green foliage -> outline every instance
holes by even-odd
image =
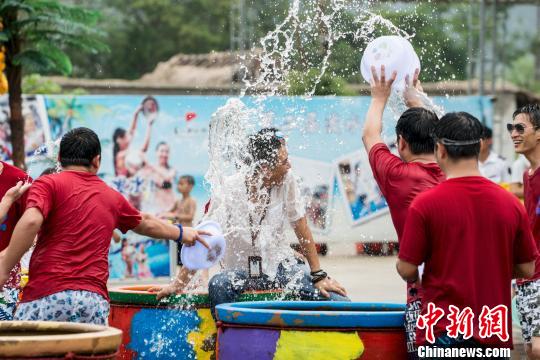
[[[533,54],[527,53],[518,58],[511,62],[508,68],[508,77],[512,83],[522,88],[535,92],[540,93],[540,82],[535,80],[535,69],[536,71],[535,57]]]
[[[62,90],[61,86],[53,82],[52,80],[43,78],[40,74],[32,74],[24,77],[22,84],[23,93],[28,94],[61,94]]]
[[[16,48],[7,46],[8,56],[12,63],[7,65],[21,66],[27,71],[39,73],[59,73],[68,76],[72,71],[72,63],[65,49],[74,49],[78,51],[95,53],[108,49],[99,39],[104,35],[96,26],[99,15],[97,11],[91,11],[80,7],[66,5],[56,0],[5,0],[0,7],[0,16],[3,20],[4,29],[0,34],[0,42],[11,44],[16,41],[22,46],[17,53],[9,53]]]
[[[320,73],[320,69],[310,69],[308,72],[294,71],[289,74],[287,81],[287,95],[304,95],[311,91]],[[316,86],[314,95],[327,95],[350,96],[357,94],[347,86],[347,82],[341,77],[334,76],[327,72],[321,78]]]
[[[84,95],[88,93],[86,90],[79,88],[74,89],[69,91],[65,91],[60,85],[56,83],[51,79],[45,78],[38,74],[31,74],[24,77],[22,83],[23,94],[56,94],[79,95]]]

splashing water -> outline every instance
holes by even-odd
[[[388,20],[369,11],[371,1],[363,2],[354,1],[334,0],[324,5],[318,0],[294,0],[289,9],[287,16],[275,29],[260,40],[258,45],[263,51],[251,53],[245,63],[260,63],[260,70],[256,75],[249,79],[247,66],[243,66],[243,82],[245,86],[241,92],[242,96],[248,93],[260,94],[259,101],[263,101],[268,96],[288,93],[290,85],[288,77],[293,70],[318,69],[314,80],[305,95],[309,97],[315,93],[316,87],[327,70],[334,46],[339,41],[347,38],[361,50],[363,46],[375,38],[376,31],[379,27],[391,34],[399,35],[407,39],[413,36],[400,29]]]
[[[246,217],[256,218],[260,209],[250,201],[245,191],[244,182],[256,172],[248,154],[248,138],[261,127],[268,126],[269,113],[265,109],[265,100],[270,96],[289,94],[292,76],[309,71],[315,71],[315,75],[306,87],[305,97],[310,98],[315,93],[317,85],[328,70],[333,49],[338,42],[346,39],[356,45],[360,54],[366,44],[378,36],[380,31],[408,38],[413,37],[382,17],[369,11],[370,2],[333,0],[323,3],[317,0],[293,0],[285,19],[257,43],[258,49],[241,59],[244,64],[260,64],[258,71],[250,73],[246,65],[242,65],[243,87],[240,99],[231,99],[213,114],[209,134],[209,150],[210,166],[205,178],[210,187],[211,195],[211,218],[221,224],[225,236],[248,234],[254,231],[259,234],[256,245],[268,261],[282,261],[285,255],[271,245],[278,241],[271,229],[265,229],[264,223],[256,224],[245,222]],[[402,112],[398,94],[394,94],[390,103],[395,115]],[[233,253],[239,263],[246,263],[248,255],[243,250]],[[241,99],[248,94],[254,96],[254,108],[247,107]],[[259,193],[254,198],[264,198],[265,189],[259,185]],[[292,117],[305,109],[289,109]],[[242,202],[247,202],[247,206],[233,206]],[[300,282],[290,281],[293,288]],[[293,256],[290,248],[287,255]],[[228,181],[233,178],[241,181]],[[299,291],[295,288],[286,290]]]

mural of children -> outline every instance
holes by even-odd
[[[195,183],[193,176],[189,175],[184,175],[180,177],[177,185],[177,189],[180,194],[182,194],[182,197],[176,200],[170,211],[162,214],[162,217],[173,219],[175,222],[179,222],[184,226],[192,226],[193,221],[197,205],[196,201],[190,195]]]
[[[131,125],[128,132],[122,128],[116,128],[113,134],[113,164],[116,177],[122,175],[129,178],[135,174],[142,166],[144,162],[144,155],[148,149],[150,141],[152,125],[157,117],[158,105],[156,100],[152,97],[148,96],[143,101],[141,105],[135,111]],[[137,127],[138,118],[141,113],[145,114],[148,124],[146,136],[140,151],[129,149]]]
[[[37,120],[39,117],[36,107],[32,105],[24,109],[23,114],[25,120],[25,124],[24,128],[25,136],[24,138],[25,142],[25,154],[31,154],[42,145],[45,141],[45,136],[42,128]]]
[[[125,271],[125,278],[129,278],[134,277],[133,269],[134,261],[134,256],[136,251],[135,247],[131,244],[129,242],[127,238],[123,238],[122,241],[122,250],[121,248],[122,259],[124,262],[126,266]]]
[[[150,176],[152,180],[153,198],[153,212],[157,213],[165,211],[174,207],[175,204],[173,188],[172,187],[174,179],[176,175],[176,170],[172,168],[169,164],[170,147],[166,142],[162,141],[157,145],[156,149],[157,165],[147,164],[149,169],[151,171]]]
[[[139,250],[135,256],[135,260],[137,264],[137,277],[140,278],[148,278],[152,277],[152,274],[149,267],[147,263],[148,259],[148,256],[145,251],[145,247],[143,243],[139,245]]]

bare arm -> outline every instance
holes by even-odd
[[[142,110],[142,105],[140,105],[136,110],[133,116],[133,118],[129,129],[129,133],[132,138],[134,136],[137,125],[138,117],[140,113]]]
[[[169,284],[165,286],[161,287],[158,286],[148,289],[149,292],[157,292],[157,300],[169,296],[172,294],[179,293],[184,290],[191,280],[197,271],[189,270],[183,266],[179,271],[177,277]]]
[[[2,253],[0,260],[0,289],[9,278],[9,275],[11,271],[30,248],[44,220],[43,216],[37,208],[30,208],[25,211],[15,227],[12,237],[8,246]]]
[[[516,264],[514,265],[513,274],[513,278],[530,278],[534,275],[535,267],[535,263],[536,262],[532,261],[527,263]]]
[[[308,225],[306,217],[305,216],[292,224],[294,231],[299,242],[302,253],[306,258],[310,266],[311,272],[315,272],[321,269],[318,255],[311,231]],[[324,297],[329,297],[328,291],[335,292],[346,297],[346,290],[335,280],[328,277],[315,283],[314,285],[321,293]]]
[[[7,191],[3,197],[0,202],[0,222],[3,221],[12,205],[26,192],[31,185],[31,183],[24,183],[20,180],[18,183]]]
[[[146,130],[145,138],[141,150],[144,153],[148,152],[147,151],[149,146],[151,135],[152,127],[154,119],[153,119],[148,122],[147,132]]]
[[[371,98],[371,102],[366,116],[366,120],[364,124],[362,139],[367,152],[369,153],[372,147],[378,143],[383,143],[382,135],[382,121],[384,109],[391,92],[391,87],[397,75],[395,71],[387,82],[384,66],[381,66],[380,79],[377,74],[375,67],[372,67]]]
[[[320,270],[320,264],[313,236],[309,227],[307,223],[306,217],[304,216],[293,224],[293,228],[300,245],[301,252],[306,258],[309,264],[311,271],[314,272]]]
[[[419,277],[418,266],[402,260],[398,259],[396,266],[397,271],[398,273],[402,278],[404,280],[408,282],[413,282],[417,281]]]
[[[180,231],[178,227],[163,221],[152,215],[145,213],[141,213],[142,217],[141,223],[132,230],[141,235],[147,236],[155,239],[174,240],[178,239],[180,235]],[[195,244],[195,241],[199,241],[205,247],[210,248],[201,235],[211,235],[210,233],[200,230],[196,230],[190,227],[183,227],[182,245],[191,246]]]

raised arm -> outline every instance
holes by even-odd
[[[408,108],[417,107],[425,107],[424,101],[422,99],[428,96],[424,93],[419,80],[419,69],[416,69],[411,83],[408,74],[405,79],[406,87],[403,95],[405,103]]]
[[[395,71],[387,82],[386,78],[385,69],[383,64],[380,73],[380,78],[378,77],[377,72],[373,65],[371,69],[372,73],[371,90],[371,102],[366,117],[364,125],[362,139],[367,152],[368,154],[372,147],[378,143],[382,143],[382,122],[384,109],[391,93],[391,87],[397,75]]]
[[[139,115],[142,111],[142,105],[139,105],[134,113],[131,124],[129,130],[129,134],[133,139],[137,125],[138,117]]]
[[[147,152],[149,146],[151,135],[152,127],[154,120],[155,119],[151,119],[148,123],[147,131],[146,132],[145,137],[142,148],[141,149],[142,152],[145,153]]]
[[[0,289],[9,278],[11,270],[15,267],[22,257],[30,248],[44,220],[42,213],[36,208],[33,207],[26,210],[21,218],[16,225],[9,244],[7,248],[0,254]]]

